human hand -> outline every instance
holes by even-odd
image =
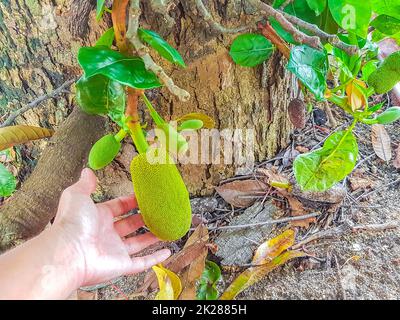
[[[61,197],[57,214],[54,223],[51,228],[61,242],[68,244],[69,250],[73,252],[77,263],[74,271],[75,281],[81,286],[93,285],[107,281],[122,275],[138,273],[147,269],[156,264],[160,263],[170,256],[170,251],[166,248],[147,256],[130,258],[130,255],[134,254],[159,241],[153,234],[147,233],[133,237],[126,237],[144,225],[142,218],[139,214],[129,216],[114,222],[114,219],[137,207],[137,202],[133,195],[119,198],[103,203],[95,204],[90,196],[96,189],[96,177],[90,169],[84,169],[78,182],[66,189]]]

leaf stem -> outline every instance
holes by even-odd
[[[127,132],[123,129],[122,129],[114,136],[117,141],[119,142],[123,140],[127,134]]]
[[[164,124],[165,124],[165,122],[163,118],[159,115],[145,94],[143,92],[142,97],[143,101],[144,101],[146,106],[149,110],[151,116],[157,125],[160,126]]]

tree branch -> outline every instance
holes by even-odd
[[[143,44],[139,38],[137,33],[139,26],[139,18],[141,13],[139,0],[132,0],[131,3],[129,12],[129,19],[128,28],[126,36],[131,43],[135,49],[137,53],[142,59],[144,63],[147,70],[154,72],[163,84],[167,87],[170,92],[176,96],[182,101],[188,101],[190,98],[190,94],[186,90],[182,89],[176,85],[172,79],[166,74],[162,67],[156,64],[148,52],[147,47],[143,45]]]
[[[54,98],[60,94],[64,93],[66,89],[74,83],[75,83],[76,79],[72,79],[67,81],[53,91],[44,95],[40,96],[25,106],[11,113],[7,119],[0,125],[0,128],[4,127],[9,126],[13,123],[16,118],[24,113],[29,110],[39,106],[41,103],[51,98]]]

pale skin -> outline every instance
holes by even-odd
[[[90,169],[84,169],[78,182],[66,189],[61,196],[56,217],[53,225],[34,238],[0,256],[0,299],[66,299],[77,288],[106,282],[122,275],[139,273],[163,261],[169,257],[170,253],[168,249],[160,250],[150,255],[137,257],[136,254],[151,245],[159,241],[153,234],[149,233],[131,237],[128,236],[145,224],[138,213],[118,220],[118,218],[138,206],[134,195],[119,198],[103,203],[95,204],[90,196],[96,189],[96,177]]]

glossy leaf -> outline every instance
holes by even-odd
[[[326,52],[320,51],[305,45],[297,46],[292,49],[289,61],[287,67],[288,70],[295,74],[314,95],[319,100],[323,100],[327,85],[326,82],[328,70],[328,61]]]
[[[400,80],[400,50],[387,57],[381,65],[369,76],[368,80],[368,84],[375,89],[375,93],[381,94],[385,93],[391,90]]]
[[[0,128],[0,150],[4,150],[9,148],[12,146],[25,143],[29,141],[41,139],[53,136],[54,131],[45,128],[23,125],[17,125],[15,126],[11,126]]]
[[[297,181],[302,190],[309,191],[326,191],[347,176],[353,169],[356,163],[358,152],[358,147],[356,139],[351,131],[346,130],[337,132],[331,135],[325,142],[322,148],[309,153],[299,155],[295,160],[293,166],[294,173]]]
[[[16,187],[16,180],[14,176],[10,173],[4,165],[0,163],[0,196],[3,197],[7,197],[11,195],[15,191]]]
[[[148,44],[153,48],[163,57],[167,60],[184,68],[186,67],[185,63],[179,52],[163,39],[160,35],[153,31],[144,29],[139,29],[138,34],[142,41],[146,42]]]
[[[377,116],[376,119],[377,120],[379,124],[389,124],[394,122],[400,119],[400,107],[396,107],[398,106],[394,107],[391,107],[386,110],[382,113]]]
[[[377,66],[378,60],[372,60],[368,62],[362,67],[362,80],[367,81],[369,77],[377,68]]]
[[[244,34],[235,38],[231,46],[230,54],[234,62],[242,66],[249,67],[253,67],[258,65],[265,61],[273,52],[274,48],[270,41],[263,36],[259,34]]]
[[[125,89],[121,84],[102,75],[100,74],[87,78],[84,76],[76,83],[76,99],[82,110],[89,114],[107,114],[116,110],[123,113],[125,109]]]
[[[328,5],[333,17],[338,24],[344,29],[348,31],[353,32],[360,36],[364,38],[366,37],[370,20],[372,13],[372,9],[371,4],[369,0],[359,1],[361,0],[328,0]]]
[[[159,286],[159,291],[156,296],[155,300],[177,300],[182,290],[182,285],[179,277],[173,272],[165,268],[161,265],[151,267],[156,274]]]
[[[148,89],[160,87],[161,85],[155,74],[146,70],[145,66],[141,58],[137,57],[129,57],[120,53],[104,47],[83,47],[79,50],[78,57],[79,63],[84,70],[86,78],[101,74],[124,85],[140,89]]]
[[[200,113],[190,113],[176,119],[176,121],[181,122],[187,121],[190,120],[201,120],[203,123],[203,127],[209,129],[211,129],[215,127],[215,120],[207,115]]]
[[[211,261],[206,261],[205,268],[199,282],[197,290],[197,300],[216,300],[218,297],[218,291],[216,287],[216,283],[218,282],[221,277],[221,271],[218,265]]]
[[[203,126],[203,122],[200,120],[195,119],[191,120],[188,120],[184,121],[179,125],[178,130],[179,131],[183,131],[198,130],[202,128]]]
[[[102,17],[104,13],[105,9],[105,1],[107,0],[97,0],[96,15],[96,19],[99,21]]]
[[[320,15],[325,9],[327,4],[327,0],[307,0],[307,3],[310,8],[318,15]]]
[[[374,19],[371,23],[370,25],[378,30],[384,34],[388,35],[392,35],[395,34],[400,31],[400,20],[396,18],[392,17],[388,15],[380,15]]]
[[[103,35],[97,40],[96,45],[97,46],[104,46],[108,48],[109,48],[112,46],[115,36],[114,28],[112,27],[111,27],[103,33]]]

